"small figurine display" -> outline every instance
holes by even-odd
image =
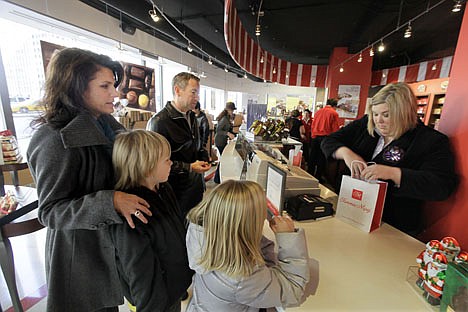
[[[458,242],[455,238],[451,237],[444,237],[441,241],[441,243],[444,247],[444,254],[446,255],[448,262],[452,262],[456,256],[460,253],[461,248]]]
[[[439,241],[437,240],[430,240],[426,245],[426,249],[422,251],[416,258],[416,262],[418,263],[418,274],[419,278],[416,282],[417,286],[424,290],[423,296],[430,305],[439,305],[443,294],[443,289],[445,281],[445,272],[449,262],[453,262],[460,263],[468,261],[468,254],[466,251],[462,251],[458,242],[455,238],[448,236]]]
[[[440,297],[442,296],[444,283],[445,283],[445,272],[447,268],[448,263],[447,258],[444,254],[440,252],[436,252],[433,256],[433,260],[426,265],[426,277],[424,281],[424,287],[425,291],[423,295],[426,300],[432,305],[440,305]]]
[[[443,245],[437,240],[430,240],[426,245],[426,249],[424,250],[417,256],[416,261],[418,264],[419,269],[418,270],[418,275],[419,277],[416,283],[417,286],[424,290],[424,284],[426,268],[427,263],[431,262],[434,254],[437,252],[443,251],[444,249]]]

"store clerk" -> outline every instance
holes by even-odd
[[[383,221],[411,235],[415,236],[424,229],[422,214],[422,201],[439,201],[447,199],[457,186],[457,177],[454,171],[454,157],[447,136],[423,124],[417,116],[417,109],[416,98],[407,84],[403,83],[388,84],[378,92],[372,99],[366,110],[366,115],[325,138],[321,145],[322,150],[326,156],[344,160],[350,170],[354,160],[358,160],[364,163],[371,161],[377,163],[366,167],[354,161],[352,171],[357,173],[355,177],[370,180],[382,180],[389,183],[383,217]]]

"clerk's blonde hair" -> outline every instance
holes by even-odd
[[[158,163],[162,159],[169,156],[171,152],[170,145],[166,138],[156,132],[139,129],[121,133],[116,136],[113,149],[112,158],[116,181],[115,190],[125,190],[139,186]]]
[[[264,265],[260,244],[264,222],[266,215],[266,199],[265,194],[261,186],[255,182],[249,181],[236,181],[230,180],[221,184],[212,190],[201,203],[190,211],[187,217],[190,222],[204,226],[204,243],[199,264],[208,271],[219,271],[231,277],[245,277],[251,275],[256,265]]]
[[[407,131],[416,127],[418,118],[417,115],[417,107],[416,98],[410,87],[405,83],[393,83],[387,85],[384,87],[374,95],[366,109],[366,113],[368,114],[368,131],[371,136],[374,136],[375,125],[372,116],[372,106],[387,103],[389,108],[389,115],[392,121],[393,126],[390,130],[394,139],[397,139]]]

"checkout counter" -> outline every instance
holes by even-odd
[[[237,139],[230,142],[225,148],[220,160],[220,172],[221,182],[232,179],[235,180],[243,179],[258,182],[265,190],[266,184],[268,163],[271,163],[287,173],[285,194],[285,198],[301,194],[306,194],[320,195],[320,188],[318,180],[307,172],[299,167],[290,165],[288,159],[284,154],[293,149],[296,154],[302,147],[302,143],[290,138],[284,139],[280,142],[257,141],[242,134],[239,134]]]
[[[309,255],[319,262],[319,283],[315,295],[311,296],[299,307],[286,309],[286,311],[306,312],[311,311],[438,311],[438,307],[430,306],[423,298],[416,288],[413,282],[407,282],[409,269],[416,265],[416,257],[426,247],[423,243],[396,229],[387,224],[383,223],[380,228],[370,233],[363,232],[336,218],[332,217],[317,221],[312,220],[295,222],[297,227],[303,228],[306,233]],[[231,141],[222,154],[220,171],[222,180],[234,179],[239,180],[243,174],[247,178],[262,182],[262,170],[251,171],[257,166],[252,167],[254,147],[248,140],[241,142]],[[337,195],[319,184],[318,188],[321,196],[333,202],[336,208]],[[262,160],[273,161],[283,163],[281,159],[272,160],[257,151],[255,155],[260,158],[259,167],[262,167]],[[274,235],[267,226],[265,233],[267,237],[274,239]]]

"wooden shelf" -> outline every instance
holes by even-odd
[[[441,78],[437,79],[422,81],[415,83],[409,85],[415,94],[417,101],[417,110],[418,116],[425,125],[433,128],[438,129],[439,121],[443,112],[443,106],[445,102],[445,95],[448,82],[448,78]]]

